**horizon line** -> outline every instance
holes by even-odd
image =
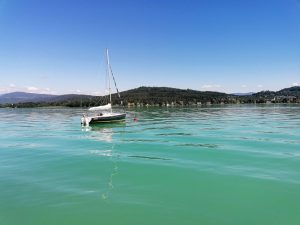
[[[78,90],[74,91],[77,93],[72,92],[60,93],[58,93],[54,91],[47,92],[47,91],[40,90],[40,92],[39,93],[39,89],[33,90],[24,90],[21,89],[17,90],[11,90],[6,92],[0,93],[0,96],[7,94],[15,93],[19,92],[20,93],[28,93],[32,94],[49,95],[57,96],[66,95],[81,95],[100,96],[104,96],[107,94],[104,94],[104,93],[100,95],[100,92],[96,92],[90,93],[82,92]],[[272,91],[270,92],[275,92],[288,88],[296,87],[300,87],[300,85],[292,85],[289,87],[284,88],[277,90],[266,90],[256,91],[251,91],[241,92],[243,91],[231,92],[229,93],[216,90],[199,90],[188,88],[181,88],[162,86],[141,86],[134,88],[129,89],[119,92],[124,92],[144,87],[149,88],[169,88],[183,90],[190,90],[202,92],[213,92],[229,94],[253,94],[261,92]],[[114,94],[118,92],[116,92],[111,93]]]

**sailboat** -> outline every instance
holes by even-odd
[[[113,79],[117,92],[119,98],[120,98],[120,94],[117,87],[110,63],[108,49],[106,49],[106,54],[107,72],[109,97],[109,101],[108,104],[104,105],[97,106],[89,108],[88,111],[93,113],[95,115],[92,115],[84,114],[82,118],[81,119],[81,124],[85,126],[102,123],[112,123],[125,121],[126,115],[125,111],[124,113],[113,112],[112,106],[111,85],[111,78]]]

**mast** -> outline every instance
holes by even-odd
[[[108,84],[109,82],[109,94],[110,104],[112,104],[111,91],[110,75],[110,65],[109,56],[108,47],[106,50],[107,66]],[[111,109],[111,114],[112,112],[112,107]]]

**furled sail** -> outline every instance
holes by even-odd
[[[110,110],[111,108],[111,103],[110,103],[106,105],[93,107],[89,108],[89,111],[97,111]]]

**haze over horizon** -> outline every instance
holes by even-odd
[[[16,93],[18,97],[23,96],[23,94],[46,95],[60,96],[65,95],[74,95],[72,94],[79,95],[103,96],[108,94],[105,92],[103,94],[99,92],[91,93],[86,93],[75,91],[76,92],[64,93],[60,93],[52,92],[41,90],[37,89],[39,90],[32,91],[28,90],[18,90],[0,93],[0,96],[10,96],[11,94],[15,95]],[[260,92],[234,92],[228,93],[224,92],[227,94],[240,95],[246,95],[258,93]],[[196,90],[199,91],[217,92],[224,93],[220,91],[207,90]],[[133,89],[130,89],[126,90],[122,90],[119,92],[128,91]],[[157,87],[160,88],[174,88],[172,87]],[[290,86],[293,87],[300,87],[299,85],[295,86]],[[115,91],[117,90],[113,91],[112,90],[112,94],[117,92]],[[278,90],[279,91],[284,89],[288,89],[289,88],[285,88]],[[265,91],[274,91],[272,90],[262,90]],[[137,88],[141,88],[142,86],[141,87],[137,87]],[[156,87],[158,86],[154,86],[152,87]]]
[[[16,91],[53,94],[67,94],[71,93],[100,95],[104,94],[105,82],[105,65],[104,48],[110,48],[112,66],[120,91],[136,88],[140,86],[162,86],[187,89],[233,93],[257,92],[263,90],[275,91],[300,84],[300,0],[255,0],[248,2],[235,0],[193,1],[119,1],[78,1],[56,0],[44,2],[33,0],[24,1],[12,0],[0,0],[0,94]]]

